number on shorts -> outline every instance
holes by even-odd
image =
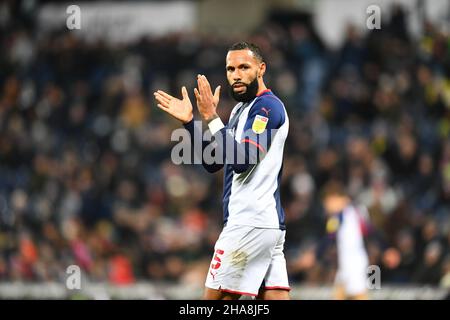
[[[215,254],[213,260],[217,262],[211,264],[211,268],[215,270],[218,269],[221,265],[221,260],[219,256],[221,256],[224,252],[223,250],[219,249],[218,248],[215,252]]]

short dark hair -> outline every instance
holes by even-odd
[[[253,52],[254,56],[263,63],[264,59],[261,50],[256,44],[247,42],[246,41],[242,41],[240,42],[235,43],[229,47],[228,51],[243,50],[247,49]]]
[[[346,191],[345,185],[342,181],[335,179],[332,180],[326,183],[322,190],[321,194],[321,198],[324,199],[330,196],[341,196],[339,197],[345,196],[349,196]]]

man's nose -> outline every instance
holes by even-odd
[[[240,71],[241,70],[237,69],[235,70],[234,71],[232,77],[234,82],[240,81],[242,80],[242,76]]]

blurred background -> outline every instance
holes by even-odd
[[[326,218],[319,196],[324,185],[333,178],[343,180],[351,197],[368,208],[373,229],[366,241],[371,264],[381,267],[381,289],[369,292],[373,299],[445,299],[450,290],[450,1],[265,0],[125,1],[63,3],[48,1],[1,1],[0,7],[0,298],[143,299],[200,299],[215,242],[222,227],[222,172],[211,176],[198,165],[174,165],[171,160],[171,132],[180,125],[157,108],[152,93],[160,88],[180,97],[180,87],[186,84],[192,99],[196,73],[206,74],[213,86],[226,86],[225,59],[228,45],[244,39],[261,45],[268,67],[265,84],[284,101],[290,117],[290,133],[287,141],[281,197],[287,218],[286,252],[293,299],[330,299],[336,264],[336,248],[332,245],[323,248]],[[66,289],[67,267],[74,264],[82,269],[81,291]],[[81,9],[81,29],[68,30],[66,8],[73,3]],[[366,25],[370,3],[381,8],[381,30],[369,30]],[[226,120],[235,102],[223,91],[219,113]]]

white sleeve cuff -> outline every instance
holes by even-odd
[[[212,135],[214,135],[224,127],[224,125],[220,118],[221,117],[218,117],[208,123],[208,126],[210,131]]]

